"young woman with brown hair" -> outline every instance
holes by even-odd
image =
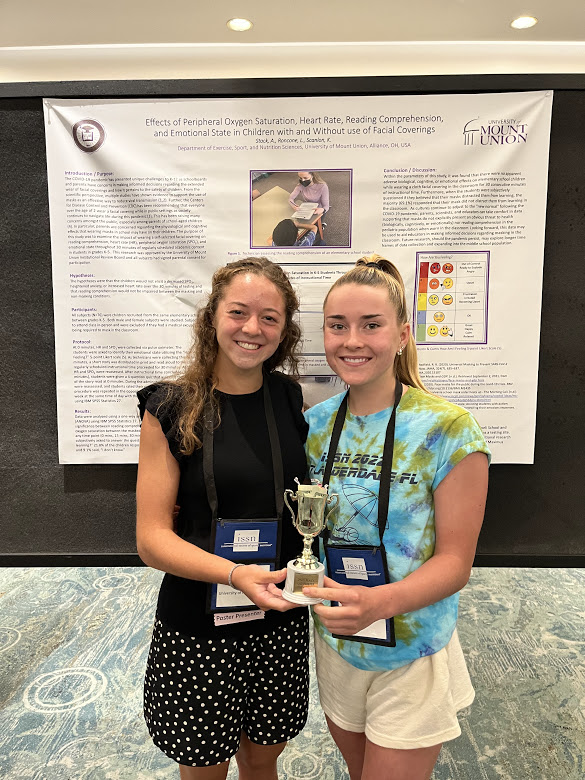
[[[138,393],[142,422],[137,488],[137,543],[140,556],[147,565],[166,572],[160,591],[145,681],[145,718],[154,743],[179,765],[182,780],[224,780],[234,754],[242,780],[275,780],[277,759],[288,741],[304,727],[308,705],[308,612],[284,600],[276,584],[284,580],[286,562],[298,552],[299,538],[289,519],[282,519],[283,491],[305,476],[306,462],[303,447],[307,427],[302,415],[302,396],[299,384],[275,370],[282,367],[296,373],[301,333],[295,319],[299,302],[282,268],[263,258],[248,258],[220,268],[214,275],[208,301],[195,320],[193,345],[183,374],[174,381],[151,385]],[[174,505],[181,506],[174,520]]]

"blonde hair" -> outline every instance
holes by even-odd
[[[404,283],[400,273],[395,265],[390,261],[377,254],[359,258],[355,266],[335,281],[326,296],[324,306],[332,290],[343,285],[354,284],[376,287],[383,287],[387,289],[390,301],[396,312],[398,322],[403,325],[409,322]],[[401,355],[396,354],[394,367],[397,378],[404,384],[429,392],[420,378],[418,368],[418,360],[415,341],[411,331],[409,339],[403,350]]]
[[[299,308],[299,301],[286,274],[280,266],[263,257],[257,258],[252,257],[230,263],[216,271],[212,278],[211,289],[206,305],[199,310],[193,325],[193,343],[185,358],[185,368],[181,375],[170,381],[169,400],[173,395],[173,388],[180,387],[180,404],[176,423],[181,453],[187,455],[203,445],[200,436],[206,402],[211,401],[215,424],[219,424],[219,412],[218,399],[215,392],[217,383],[213,375],[218,349],[214,321],[218,305],[230,283],[239,273],[248,273],[263,277],[273,283],[283,297],[285,316],[282,340],[274,354],[264,362],[264,370],[269,373],[283,366],[294,379],[298,378],[301,332],[295,316]]]

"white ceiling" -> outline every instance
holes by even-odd
[[[417,41],[585,41],[585,3],[581,0],[430,0],[413,0],[406,2],[395,0],[328,0],[281,2],[266,0],[220,0],[201,2],[194,0],[95,0],[86,4],[75,0],[2,0],[0,14],[0,47],[154,43],[227,43]],[[540,20],[531,30],[516,31],[509,27],[511,19],[522,14],[531,14]],[[248,33],[234,33],[227,29],[226,21],[235,16],[248,18],[255,24]]]
[[[203,3],[196,0],[94,0],[88,3],[71,0],[0,0],[0,81],[124,78],[197,78],[255,76],[390,75],[441,73],[585,72],[585,0],[412,0],[406,2],[395,0],[323,0],[283,2],[264,0],[218,0]],[[521,13],[536,16],[540,22],[532,29],[517,32],[510,27],[510,21]],[[235,16],[248,18],[255,24],[248,33],[234,33],[226,27],[227,20]]]

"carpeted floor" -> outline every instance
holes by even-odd
[[[160,574],[149,569],[59,569],[0,569],[0,777],[4,780],[146,780],[178,777],[177,767],[151,744],[141,715],[141,685]],[[477,694],[475,704],[461,717],[462,737],[444,746],[433,780],[579,780],[585,776],[585,570],[533,569],[476,569],[462,596],[459,631]],[[325,726],[313,678],[311,711],[305,731],[282,753],[280,777],[284,780],[340,780],[349,776]],[[233,766],[228,777],[233,780],[238,776]]]

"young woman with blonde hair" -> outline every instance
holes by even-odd
[[[339,510],[326,531],[323,546],[328,572],[324,588],[304,588],[306,594],[331,601],[314,607],[317,666],[321,702],[333,736],[348,765],[351,780],[428,780],[443,742],[460,735],[456,712],[471,703],[474,696],[456,631],[458,592],[469,579],[486,500],[489,451],[477,422],[467,411],[427,392],[419,376],[415,342],[412,336],[402,279],[395,265],[378,255],[363,258],[331,287],[324,304],[324,342],[328,364],[349,386],[348,392],[317,405],[305,413],[310,426],[307,448],[311,477],[329,486],[340,498]]]

